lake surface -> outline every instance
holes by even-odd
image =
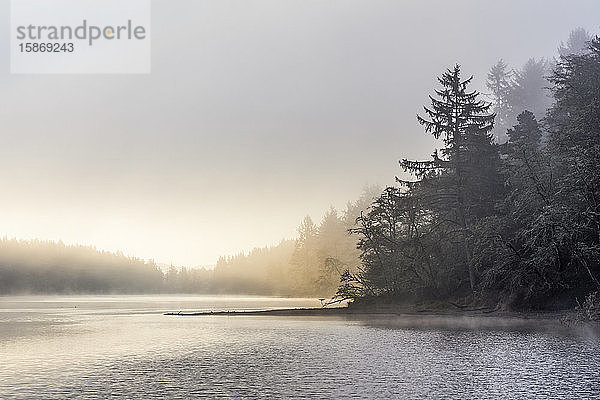
[[[240,310],[319,306],[318,300],[246,297],[190,296],[75,296],[71,297],[0,297],[0,399],[90,399],[123,398],[133,399],[242,398],[313,398],[317,399],[378,398],[422,399],[427,398],[515,398],[600,399],[600,343],[597,336],[585,331],[573,331],[556,324],[537,322],[480,323],[471,319],[425,319],[418,321],[396,317],[379,318],[239,316],[174,317],[161,315],[164,311],[221,310]]]

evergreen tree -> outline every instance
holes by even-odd
[[[513,155],[513,158],[522,156],[526,159],[537,152],[540,146],[540,142],[542,137],[542,133],[535,116],[532,112],[526,110],[517,117],[518,124],[507,131],[508,140],[508,145],[507,147],[510,155]]]
[[[310,217],[306,216],[303,220],[298,228],[298,237],[296,241],[296,245],[291,259],[291,263],[294,267],[293,272],[295,283],[296,292],[305,294],[314,293],[315,285],[318,279],[320,266],[321,265],[318,250],[318,229]]]
[[[516,115],[526,110],[530,111],[539,119],[544,117],[548,108],[551,104],[552,99],[549,92],[550,83],[547,78],[551,70],[550,65],[545,59],[536,60],[532,57],[522,68],[514,73],[514,77],[511,86],[509,98],[510,108]]]
[[[537,201],[549,204],[550,200],[551,183],[546,175],[550,173],[546,155],[542,153],[542,131],[538,122],[533,113],[529,111],[524,111],[517,118],[518,124],[507,131],[508,139],[506,148],[507,152],[507,158],[505,162],[506,173],[510,191],[527,191],[524,200],[533,203]]]
[[[360,197],[355,202],[348,202],[342,220],[347,230],[354,228],[358,219],[362,213],[366,212],[375,200],[379,197],[382,192],[382,188],[375,185],[371,185],[364,188]]]
[[[457,64],[453,69],[447,70],[438,80],[442,87],[435,91],[437,98],[430,96],[431,108],[424,107],[426,117],[417,116],[418,122],[437,139],[442,139],[443,145],[440,154],[436,151],[431,161],[412,161],[404,160],[400,163],[404,170],[413,174],[422,182],[400,182],[421,191],[417,193],[424,198],[424,205],[430,209],[436,219],[440,221],[439,226],[450,224],[455,228],[448,231],[454,232],[456,237],[447,239],[452,242],[458,241],[462,247],[462,264],[468,272],[468,279],[472,292],[475,288],[476,275],[471,259],[472,228],[477,220],[491,214],[495,203],[502,190],[502,181],[499,172],[499,154],[491,135],[495,116],[489,112],[492,105],[479,100],[479,92],[467,90],[472,78],[461,80],[460,68]]]
[[[561,57],[565,57],[571,55],[580,55],[589,50],[589,44],[592,39],[591,35],[584,28],[578,27],[580,28],[575,29],[570,32],[569,38],[566,43],[562,42],[558,48],[558,52]]]
[[[342,257],[343,243],[347,235],[347,231],[343,222],[339,216],[337,210],[333,207],[331,207],[325,214],[318,228],[318,240],[319,252],[322,256],[322,258],[333,257],[338,259]]]
[[[332,293],[339,282],[341,272],[340,265],[346,265],[352,261],[348,259],[349,254],[346,251],[346,242],[350,238],[343,222],[339,216],[337,211],[334,207],[330,207],[330,209],[326,212],[318,229],[317,246],[317,250],[320,263],[317,284],[320,290]],[[355,247],[355,242],[352,243]]]
[[[487,77],[486,85],[491,94],[493,106],[493,110],[496,115],[495,125],[493,131],[493,133],[498,143],[503,143],[507,141],[506,131],[512,122],[513,116],[509,100],[511,85],[512,71],[507,71],[508,65],[501,59],[492,67]]]

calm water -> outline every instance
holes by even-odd
[[[9,399],[184,398],[415,398],[515,398],[600,399],[600,341],[587,332],[575,332],[550,324],[464,319],[415,320],[403,318],[362,320],[341,318],[248,316],[172,317],[162,315],[163,311],[256,309],[320,305],[316,300],[243,297],[108,296],[94,297],[0,297],[0,398]]]

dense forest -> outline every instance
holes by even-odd
[[[219,259],[214,270],[174,268],[163,271],[154,263],[85,247],[45,242],[0,241],[0,294],[17,293],[143,292],[164,293],[227,293],[331,297],[335,300],[412,302],[433,301],[459,306],[476,303],[508,308],[540,308],[571,307],[594,298],[600,286],[600,40],[577,28],[558,49],[558,59],[530,59],[520,68],[512,69],[500,59],[487,73],[487,94],[471,89],[473,77],[463,77],[459,64],[448,69],[439,78],[429,103],[416,118],[424,131],[440,142],[429,160],[401,160],[396,185],[382,189],[370,188],[341,212],[331,208],[317,224],[308,215],[299,225],[297,239],[283,240],[277,245]]]
[[[439,300],[460,306],[477,302],[513,308],[550,308],[575,306],[600,289],[600,51],[600,38],[592,39],[580,28],[559,48],[560,58],[552,62],[531,60],[519,71],[509,72],[502,60],[492,67],[487,80],[493,102],[486,102],[483,95],[469,88],[472,78],[463,78],[458,65],[443,72],[429,104],[417,118],[425,132],[440,140],[440,148],[434,150],[431,159],[422,161],[402,160],[399,164],[408,177],[397,178],[397,186],[386,188],[369,210],[358,218],[358,226],[351,230],[358,235],[362,264],[358,272],[345,271],[337,296],[350,299],[381,298],[406,301]]]

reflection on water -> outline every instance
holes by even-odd
[[[510,326],[460,329],[437,325],[420,329],[399,319],[352,320],[340,318],[247,316],[168,317],[161,314],[165,311],[191,310],[256,309],[319,305],[317,300],[226,297],[117,296],[103,297],[0,298],[0,399],[19,399],[107,398],[113,396],[128,398],[387,398],[600,398],[600,346],[597,339],[544,328],[514,329]]]

